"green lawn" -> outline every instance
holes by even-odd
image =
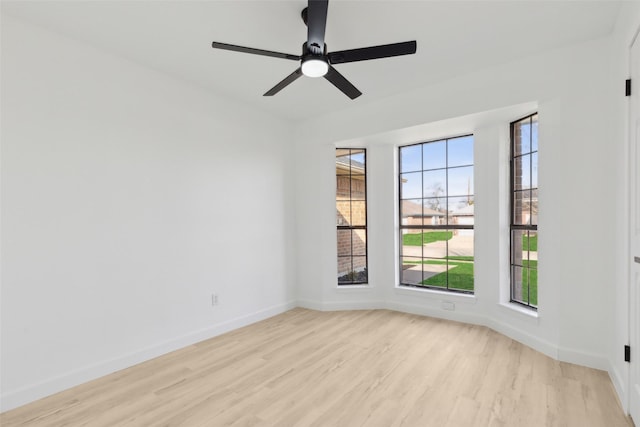
[[[421,246],[424,244],[432,243],[438,241],[443,241],[450,240],[453,236],[453,232],[449,231],[434,231],[430,232],[405,234],[403,234],[403,245],[410,246]]]
[[[469,261],[473,262],[474,261],[474,257],[472,256],[448,256],[445,258],[449,260],[462,261]]]
[[[450,261],[448,263],[452,267],[446,272],[440,273],[432,277],[421,282],[421,284],[436,287],[447,288],[447,278],[449,282],[449,289],[472,291],[474,290],[474,266],[473,262],[460,262],[460,261],[473,260],[473,257],[449,257],[449,259],[459,259],[459,261]],[[538,275],[537,271],[538,261],[534,260],[529,261],[523,260],[523,266],[528,268],[524,268],[522,272],[522,280],[523,302],[538,306],[537,295]],[[404,264],[419,264],[446,265],[447,261],[429,260],[423,260],[421,261],[403,261]]]
[[[473,291],[474,287],[474,276],[473,263],[469,262],[461,262],[449,261],[448,264],[453,267],[448,270],[448,272],[443,272],[421,282],[421,284],[430,286],[446,288],[447,284],[447,274],[450,289]],[[430,261],[414,262],[405,262],[408,263],[416,263],[436,265],[446,265],[448,261],[442,261],[428,260]]]
[[[526,237],[528,236],[524,235],[523,234],[522,243],[523,250],[537,251],[538,250],[537,245],[538,247],[538,236],[536,235],[530,236],[532,237]]]
[[[538,276],[537,272],[538,260],[530,260],[532,261],[523,260],[523,267],[531,267],[529,268],[523,268],[522,273],[522,282],[523,302],[533,305],[537,306],[537,288]],[[529,295],[530,301],[527,301],[527,295]],[[530,273],[527,276],[527,271]]]

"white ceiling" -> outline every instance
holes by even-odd
[[[408,56],[337,65],[337,69],[364,93],[352,102],[324,79],[301,78],[273,97],[262,97],[263,93],[298,67],[295,61],[211,49],[211,42],[216,41],[300,55],[307,32],[299,14],[306,5],[306,0],[162,1],[153,0],[109,1],[49,1],[2,1],[2,11],[90,44],[157,70],[191,82],[221,95],[234,98],[283,118],[299,120],[363,104],[469,72],[514,60],[549,49],[601,37],[612,32],[620,5],[620,1],[519,1],[468,1],[330,0],[325,41],[329,51],[334,51],[417,39],[417,54]]]

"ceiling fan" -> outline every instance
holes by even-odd
[[[301,61],[301,66],[264,94],[264,96],[273,96],[303,75],[310,77],[324,77],[352,100],[363,94],[332,66],[332,65],[359,61],[414,54],[417,47],[416,40],[412,41],[332,52],[328,53],[324,40],[325,34],[328,4],[328,0],[308,0],[308,6],[302,12],[302,18],[308,29],[307,41],[302,45],[302,55],[296,55],[240,46],[212,41],[213,48],[260,55],[297,61]]]

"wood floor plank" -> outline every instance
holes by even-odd
[[[2,427],[113,426],[396,426],[422,427],[427,426],[505,426],[632,427],[631,421],[623,413],[608,375],[604,372],[556,361],[487,328],[420,316],[383,310],[320,312],[298,308],[266,320],[196,344],[7,412],[0,415]]]

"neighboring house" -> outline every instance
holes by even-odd
[[[452,222],[459,225],[474,225],[474,204],[470,205],[467,205],[461,208],[451,212],[450,217]],[[473,230],[459,229],[461,230],[457,230],[457,235],[464,236],[473,236]]]
[[[403,225],[440,225],[445,224],[446,218],[446,213],[443,211],[436,210],[426,207],[419,203],[414,202],[410,200],[403,200],[401,212],[402,216],[401,220]],[[411,232],[411,230],[403,230],[403,232]],[[415,232],[420,232],[420,230],[416,230]]]
[[[521,216],[521,223],[526,224],[538,224],[538,190],[539,189],[535,188],[530,191],[526,191],[519,194],[521,198],[518,205],[521,206],[521,210],[516,212],[516,216]]]

